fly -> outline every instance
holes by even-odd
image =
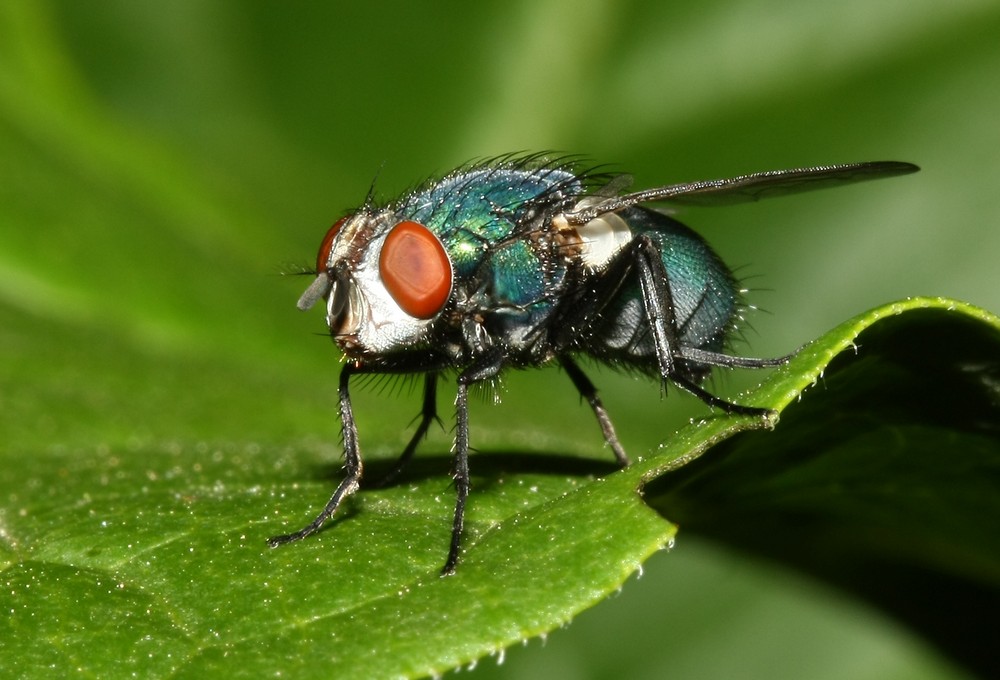
[[[304,311],[323,299],[330,334],[346,358],[339,380],[339,410],[343,431],[345,475],[320,514],[300,531],[268,539],[272,547],[304,538],[318,530],[360,485],[363,465],[348,384],[355,374],[423,374],[424,383],[421,419],[391,475],[403,469],[436,416],[437,381],[444,373],[457,373],[456,421],[452,471],[457,495],[449,551],[441,574],[453,574],[459,560],[465,508],[470,488],[468,393],[470,386],[496,378],[504,369],[534,367],[557,361],[594,412],[605,441],[622,467],[630,463],[595,387],[573,358],[582,354],[609,365],[631,368],[688,391],[707,404],[732,414],[767,416],[768,410],[726,401],[701,386],[712,367],[762,368],[784,364],[789,357],[773,359],[738,357],[724,353],[726,339],[734,332],[744,306],[737,280],[704,239],[678,221],[643,204],[724,205],[915,172],[917,166],[900,162],[871,162],[763,172],[726,179],[676,184],[622,194],[631,179],[581,169],[566,159],[511,155],[465,166],[386,205],[376,205],[370,196],[358,210],[338,220],[326,233],[317,256],[316,277],[297,303]]]

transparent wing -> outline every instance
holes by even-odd
[[[667,202],[681,205],[704,206],[719,206],[757,201],[766,198],[840,186],[852,183],[909,174],[918,171],[919,167],[910,163],[891,161],[878,161],[761,172],[725,179],[690,182],[653,188],[607,199],[567,214],[567,219],[574,224],[586,223],[600,214],[647,202]]]

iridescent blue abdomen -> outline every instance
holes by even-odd
[[[736,281],[730,271],[703,238],[681,223],[663,214],[640,207],[630,207],[618,213],[631,230],[632,239],[645,234],[655,242],[669,281],[670,309],[663,311],[674,315],[679,345],[718,352],[722,350],[739,314],[741,299]],[[591,326],[582,337],[581,350],[609,361],[651,372],[658,371],[655,345],[650,329],[648,313],[643,304],[642,293],[630,250],[624,248],[606,270],[630,271],[615,294],[591,321]],[[708,371],[708,367],[682,364],[692,379],[701,379]],[[595,305],[594,299],[579,301],[584,305]],[[595,276],[601,277],[605,272],[596,272]]]
[[[663,262],[668,273],[674,313],[683,345],[716,351],[720,350],[737,314],[740,302],[737,284],[731,272],[702,237],[681,223],[665,215],[640,207],[630,209],[622,215],[638,234],[646,233],[659,243]]]

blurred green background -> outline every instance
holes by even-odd
[[[946,295],[998,311],[1000,112],[1000,5],[991,1],[863,0],[825,3],[707,1],[699,3],[492,0],[431,8],[418,3],[86,2],[5,2],[0,8],[0,442],[6,492],[16,485],[19,460],[167,443],[256,442],[337,451],[333,399],[337,355],[324,337],[321,313],[300,314],[293,305],[305,281],[277,275],[291,264],[308,265],[328,224],[362,200],[377,174],[377,194],[386,198],[469,159],[516,150],[570,151],[634,174],[636,188],[797,166],[868,160],[906,160],[922,165],[920,175],[744,206],[684,211],[680,218],[706,235],[744,280],[757,307],[738,352],[782,355],[862,310],[908,295]],[[947,678],[959,675],[901,628],[868,609],[789,574],[682,534],[675,551],[652,558],[643,577],[547,640],[508,651],[504,664],[480,663],[480,677],[592,677]],[[474,405],[473,440],[480,449],[515,446],[601,456],[599,435],[564,377],[546,371],[509,376],[503,406]],[[651,449],[703,406],[673,392],[662,402],[657,385],[592,369],[626,446],[635,456]],[[361,392],[357,407],[366,451],[387,455],[398,447],[418,400]],[[733,397],[758,379],[744,373],[716,377],[715,388]],[[437,434],[427,447],[447,447],[447,435]],[[554,417],[538,418],[543,402]]]

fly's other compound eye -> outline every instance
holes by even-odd
[[[416,319],[430,319],[443,308],[449,297],[452,285],[452,267],[446,251],[438,238],[426,226],[410,221],[403,221],[396,225],[386,237],[380,256],[379,271],[386,289],[402,310]]]
[[[333,243],[343,224],[349,218],[343,217],[333,224],[324,237],[317,255],[316,272],[318,274],[325,272],[328,266],[331,251]]]

